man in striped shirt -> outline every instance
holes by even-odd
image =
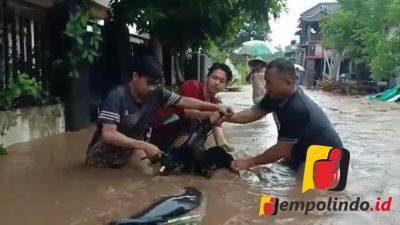
[[[111,90],[104,102],[98,119],[97,128],[88,147],[86,158],[87,164],[93,166],[119,167],[128,163],[134,168],[144,171],[151,170],[149,158],[161,157],[161,151],[155,146],[143,140],[148,130],[151,119],[155,111],[159,107],[174,105],[185,108],[194,109],[202,111],[218,111],[224,115],[229,116],[233,114],[233,110],[229,107],[201,101],[193,98],[183,97],[167,90],[161,86],[163,75],[161,68],[154,57],[148,56],[137,57],[131,70],[132,78],[128,84],[119,86]]]

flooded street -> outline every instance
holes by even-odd
[[[321,192],[314,190],[301,194],[302,173],[293,171],[282,165],[276,164],[255,168],[254,171],[243,172],[239,178],[222,170],[211,179],[189,176],[151,177],[133,172],[128,168],[120,169],[88,168],[83,164],[84,154],[94,128],[40,139],[8,147],[8,155],[0,157],[0,224],[63,225],[100,224],[131,215],[146,207],[161,196],[177,194],[184,186],[195,186],[207,196],[207,206],[203,224],[353,224],[400,224],[400,103],[372,102],[354,97],[335,96],[317,91],[306,91],[326,112],[350,153],[350,165],[346,189],[342,192]],[[391,212],[325,212],[314,211],[305,216],[303,212],[281,212],[274,216],[258,216],[261,195],[271,195],[284,200],[302,200],[325,199],[330,196],[337,197],[341,200],[355,200],[357,197],[372,202],[378,197],[393,197]],[[277,132],[271,114],[262,120],[248,125],[239,125],[225,124],[224,129],[229,141],[235,148],[234,156],[239,157],[258,154],[276,142]],[[221,93],[222,101],[238,110],[251,106],[251,90],[246,86],[243,91]]]

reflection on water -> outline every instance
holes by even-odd
[[[185,186],[195,186],[206,194],[208,202],[204,224],[392,224],[400,224],[399,212],[400,182],[400,105],[395,103],[373,102],[365,101],[360,98],[336,96],[319,92],[306,92],[324,108],[351,154],[348,182],[345,191],[339,193],[311,191],[301,195],[302,173],[293,171],[283,165],[275,164],[256,168],[252,171],[242,172],[240,179],[222,170],[210,180],[199,177],[182,176],[170,177],[151,177],[139,174],[126,168],[121,170],[113,169],[87,168],[83,163],[85,149],[93,129],[58,135],[8,147],[9,155],[0,157],[0,224],[7,224],[50,224],[102,224],[113,219],[127,216],[139,211],[160,197],[177,193]],[[343,199],[355,200],[359,195],[364,200],[373,200],[377,197],[393,197],[392,212],[313,212],[306,216],[299,212],[282,212],[275,216],[258,216],[260,195],[272,195],[285,200],[302,200],[323,199],[328,195]],[[270,115],[262,120],[248,125],[239,125],[225,124],[224,129],[230,141],[235,147],[235,156],[239,157],[258,154],[275,143],[277,135],[275,125]],[[247,88],[242,92],[222,93],[223,102],[232,105],[238,110],[248,107],[251,102],[251,91]]]

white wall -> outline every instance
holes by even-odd
[[[2,144],[6,147],[12,144],[29,141],[35,139],[60,133],[65,132],[65,125],[64,110],[62,105],[49,105],[51,106],[37,107],[25,108],[6,111],[0,111],[0,144]]]

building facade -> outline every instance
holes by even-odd
[[[302,85],[309,87],[314,86],[317,80],[322,80],[324,75],[329,73],[331,63],[335,57],[336,52],[331,50],[325,49],[323,46],[323,36],[321,31],[320,24],[327,16],[339,10],[339,4],[334,2],[329,3],[320,3],[309,9],[301,14],[298,27],[299,29],[296,33],[299,37],[300,40],[295,63],[302,65],[306,69],[305,74],[305,79],[301,80]]]

